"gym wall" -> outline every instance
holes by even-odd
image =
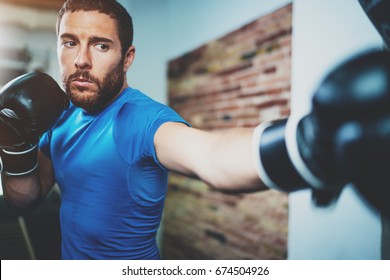
[[[173,108],[195,127],[202,129],[211,130],[235,127],[253,127],[263,121],[288,116],[290,112],[291,35],[292,31],[292,4],[288,4],[274,12],[251,22],[235,30],[216,40],[210,42],[169,62],[168,75],[169,105]],[[164,219],[164,228],[162,242],[163,257],[169,259],[285,259],[287,255],[287,223],[288,213],[287,194],[271,192],[242,195],[229,195],[211,190],[203,182],[172,174],[169,180],[169,188]]]

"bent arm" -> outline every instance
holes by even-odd
[[[267,189],[257,174],[254,163],[252,146],[253,130],[246,128],[238,128],[212,132],[204,131],[189,127],[180,123],[165,123],[158,130],[155,136],[155,147],[159,161],[168,169],[181,174],[198,178],[215,188],[221,191],[234,192],[247,192],[263,190]]]
[[[10,209],[18,215],[23,214],[35,208],[47,195],[55,183],[53,170],[51,160],[44,155],[43,153],[39,152],[39,168],[28,174],[20,176],[8,176],[4,174],[1,175],[3,191],[5,200]]]

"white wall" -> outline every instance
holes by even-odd
[[[133,19],[134,29],[134,43],[136,50],[135,60],[127,75],[128,82],[130,86],[139,89],[158,101],[166,103],[166,61],[168,44],[167,17],[167,0],[118,0],[122,5],[127,8]]]
[[[310,97],[326,73],[333,67],[344,59],[362,50],[382,45],[380,38],[360,7],[357,0],[319,0],[315,1],[301,0],[294,0],[293,47],[292,113],[297,114],[302,114],[310,108]],[[380,259],[381,226],[378,214],[369,208],[365,204],[356,194],[353,188],[349,186],[343,192],[338,202],[333,208],[325,209],[319,209],[312,206],[309,190],[290,195],[289,240],[288,250],[290,259]]]

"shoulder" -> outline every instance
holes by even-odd
[[[173,109],[168,106],[157,101],[151,98],[142,92],[136,89],[128,88],[122,97],[120,102],[118,111],[116,115],[116,123],[125,123],[129,124],[135,122],[144,126],[147,124],[152,124],[157,122],[176,121],[184,121]]]
[[[169,122],[181,122],[186,123],[175,111],[168,106],[156,101],[139,91],[135,90],[130,90],[132,91],[126,92],[126,96],[122,96],[121,104],[115,116],[113,134],[114,132],[114,140],[121,154],[130,154],[130,146],[134,151],[134,147],[138,147],[142,154],[149,156],[154,156],[154,137],[156,132],[162,124]]]
[[[120,97],[120,102],[118,103],[125,104],[131,104],[135,106],[141,106],[139,107],[150,106],[154,107],[157,106],[166,106],[161,103],[158,102],[146,94],[136,89],[128,87],[124,91]]]

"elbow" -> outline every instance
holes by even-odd
[[[205,179],[204,180],[211,188],[217,191],[222,192],[228,194],[240,194],[257,192],[261,191],[268,190],[268,189],[264,184],[259,178],[258,176],[254,177],[246,178],[236,178],[228,176],[216,176],[214,174],[213,178],[209,180]]]

